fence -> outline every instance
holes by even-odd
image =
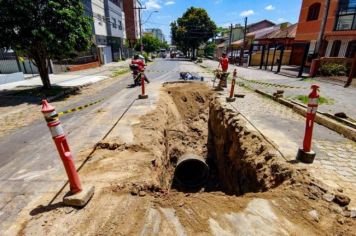
[[[30,74],[34,75],[38,74],[38,70],[37,68],[28,58],[24,57],[17,57],[16,53],[12,51],[7,51],[3,49],[0,49],[0,74],[9,74],[13,73],[22,72],[25,74]]]
[[[307,66],[307,60],[309,48],[309,43],[301,43],[296,42],[288,44],[281,43],[271,44],[252,44],[250,48],[249,55],[249,59],[248,66],[259,66],[260,69],[270,70],[276,73],[281,73],[299,77],[301,77],[307,73],[308,73],[309,69]]]

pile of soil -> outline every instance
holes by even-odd
[[[209,106],[214,95],[210,88],[200,83],[164,84],[156,110],[142,117],[139,124],[134,125],[135,143],[128,145],[115,138],[99,144],[95,153],[80,172],[84,184],[95,184],[96,192],[87,206],[82,209],[75,209],[62,205],[60,196],[49,206],[39,206],[29,209],[30,213],[22,215],[20,234],[57,235],[75,235],[79,234],[96,235],[206,235],[265,234],[283,235],[296,234],[350,235],[355,234],[355,219],[348,217],[345,205],[346,198],[340,193],[331,192],[310,177],[306,170],[301,169],[297,170],[291,165],[279,163],[277,154],[265,159],[271,147],[265,146],[253,161],[253,152],[247,155],[251,168],[256,165],[255,173],[259,173],[258,169],[262,170],[256,179],[266,183],[263,188],[252,188],[245,191],[235,191],[231,188],[235,174],[224,173],[229,177],[224,178],[218,163],[224,163],[225,172],[228,166],[239,168],[244,167],[237,161],[242,156],[235,156],[228,150],[234,150],[239,143],[246,139],[254,147],[259,147],[264,141],[255,134],[244,128],[242,123],[236,119],[240,126],[235,126],[237,132],[242,131],[227,147],[218,137],[230,134],[215,131],[215,136],[210,138],[209,122],[221,122],[215,128],[223,129],[232,124],[231,116],[216,118],[225,108],[221,106],[214,119],[209,118]],[[206,158],[211,168],[210,178],[206,185],[194,192],[183,190],[174,185],[173,172],[178,158],[189,151]],[[249,145],[245,144],[240,151],[248,153]],[[47,196],[40,200],[42,204],[54,196]],[[227,155],[226,162],[218,161],[217,155],[220,159]],[[272,178],[263,174],[276,173]],[[210,151],[217,147],[221,150]],[[278,176],[282,178],[273,182]],[[230,179],[229,184],[225,182]]]

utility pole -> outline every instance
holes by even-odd
[[[246,43],[247,27],[247,25],[248,17],[245,17],[244,22],[243,40],[243,45],[240,52],[240,64],[242,67],[243,63],[243,59]]]
[[[321,56],[321,48],[322,48],[325,31],[326,25],[327,22],[330,5],[330,0],[325,0],[324,13],[320,28],[320,30],[316,44],[315,51],[314,51],[318,56],[319,59]]]
[[[134,7],[135,10],[138,10],[139,14],[139,25],[140,35],[141,47],[140,45],[141,54],[143,53],[143,49],[142,34],[142,28],[141,15],[141,11],[142,9],[146,9],[146,7],[142,7],[141,3],[139,2],[140,3],[140,7]]]
[[[227,56],[229,59],[229,55],[228,54],[231,49],[232,39],[233,24],[231,24],[230,27],[229,40],[229,44],[227,52]]]

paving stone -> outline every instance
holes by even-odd
[[[332,153],[328,153],[326,154],[330,157],[336,157],[336,155]]]
[[[334,166],[328,165],[323,165],[322,168],[329,170],[336,170],[338,169]]]
[[[349,177],[350,176],[354,176],[354,174],[352,172],[340,170],[336,170],[336,172],[343,176]]]

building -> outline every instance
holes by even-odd
[[[350,58],[354,56],[356,51],[356,0],[330,0],[330,5],[328,10],[328,14],[325,26],[325,32],[322,36],[322,43],[320,53],[321,56],[330,57],[345,57]],[[296,36],[295,40],[299,41],[310,42],[309,54],[314,54],[318,45],[317,42],[321,32],[321,27],[324,15],[325,15],[326,1],[324,0],[303,0]]]
[[[297,28],[298,24],[283,23],[283,24],[278,25],[273,31],[264,35],[257,37],[256,38],[254,43],[256,43],[260,45],[288,45],[292,45],[294,42]]]
[[[161,29],[156,28],[152,28],[150,29],[146,29],[145,32],[150,33],[156,38],[160,40],[160,42],[165,42],[165,37]]]
[[[138,0],[124,0],[123,5],[123,7],[125,15],[126,35],[128,42],[130,48],[133,48],[138,39],[140,39],[141,35],[140,16],[140,9],[138,8],[142,8],[142,3]]]
[[[258,35],[262,34],[264,35],[274,30],[277,24],[267,20],[263,20],[258,22],[250,24],[247,27],[245,46],[243,41],[244,35],[244,28],[240,25],[235,25],[231,32],[231,45],[229,45],[230,38],[228,34],[226,40],[222,43],[218,44],[216,52],[214,57],[220,57],[222,53],[227,51],[229,58],[235,63],[238,59],[241,48],[245,47],[245,49],[248,49],[250,43],[252,43],[255,38],[256,34]]]
[[[123,0],[83,0],[84,7],[86,16],[87,15],[93,18],[93,42],[99,50],[99,58],[101,63],[104,64],[109,63],[115,60],[121,59],[122,55],[123,46],[126,35],[125,28],[125,16],[123,10]]]

